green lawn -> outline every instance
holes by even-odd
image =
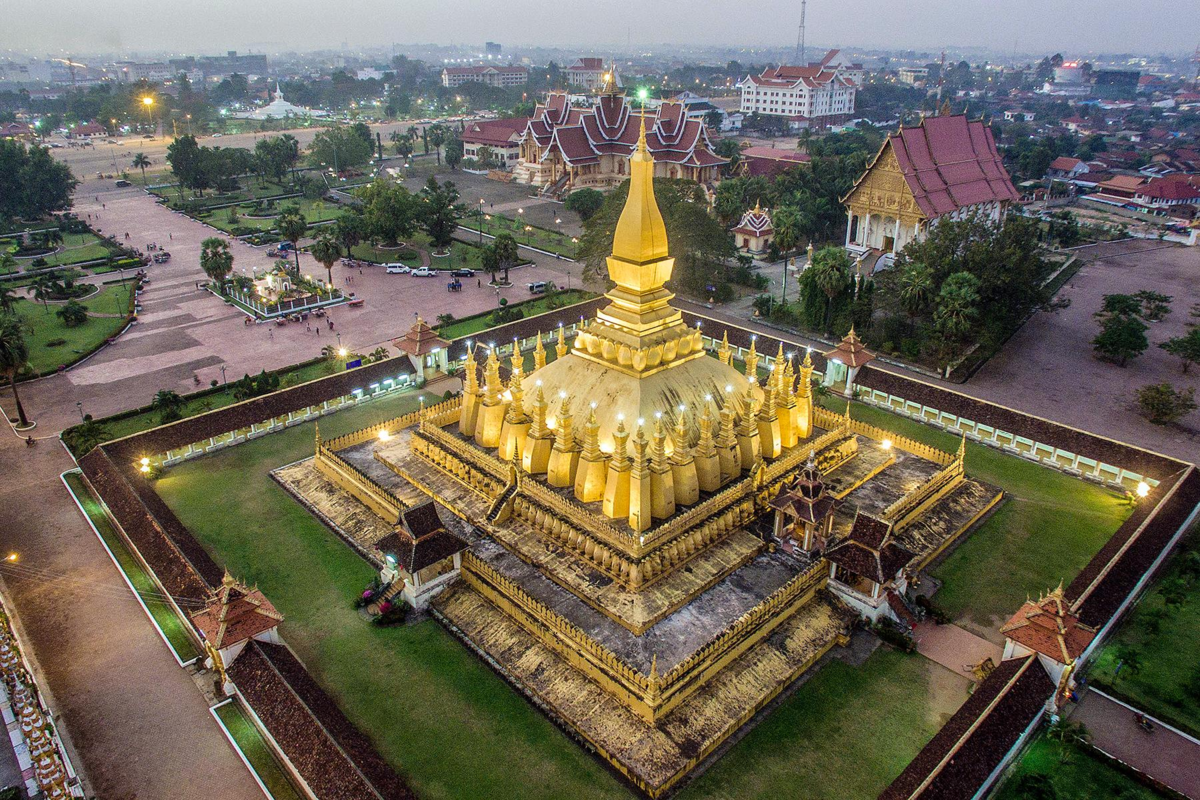
[[[483,786],[489,796],[533,798],[628,797],[628,792],[606,771],[434,621],[388,629],[374,628],[361,619],[351,604],[372,577],[374,570],[272,481],[268,470],[311,454],[313,425],[304,424],[171,469],[155,485],[165,500],[213,555],[240,578],[258,585],[286,617],[280,631],[318,680],[424,798],[478,797]],[[322,434],[332,437],[417,408],[416,391],[322,418]],[[246,519],[263,519],[265,524],[246,526]]]
[[[1131,512],[1123,499],[1111,491],[982,445],[967,441],[966,469],[969,476],[1002,488],[1007,496],[997,511],[966,537],[951,554],[931,569],[932,575],[944,584],[934,598],[937,603],[961,621],[972,623],[978,628],[996,630],[1028,597],[1052,589],[1061,581],[1068,584]],[[855,418],[945,450],[956,450],[959,437],[864,404],[855,402],[851,414]],[[825,403],[833,410],[844,410],[844,400],[832,398]]]
[[[1021,788],[1022,775],[1039,774],[1049,776],[1058,800],[1097,800],[1101,798],[1119,798],[1123,800],[1155,800],[1165,796],[1128,776],[1098,754],[1093,754],[1091,749],[1068,745],[1066,752],[1066,762],[1063,761],[1064,745],[1048,740],[1044,734],[1038,736],[1025,752],[1015,768],[993,796],[997,800],[1023,800],[1033,796]]]
[[[522,221],[493,213],[489,219],[485,218],[482,223],[483,233],[494,236],[504,232],[512,235],[517,242],[571,258],[575,257],[577,244],[568,235],[536,226],[528,225]],[[468,212],[460,222],[462,226],[473,231],[480,231],[480,220],[477,214]]]
[[[302,800],[303,796],[296,788],[283,765],[276,757],[271,747],[238,701],[234,700],[215,708],[214,712],[219,718],[274,800]]]
[[[1200,559],[1200,528],[1193,528],[1179,552],[1172,557],[1167,569],[1152,589],[1139,603],[1093,662],[1090,679],[1128,700],[1149,713],[1200,737],[1200,597],[1197,597],[1193,564]],[[1164,587],[1169,597],[1173,586],[1187,587],[1181,606],[1169,606],[1164,601]],[[1118,662],[1131,650],[1138,655],[1133,668],[1126,664],[1117,672]]]
[[[745,798],[787,798],[819,800],[838,798],[875,798],[896,777],[967,697],[968,681],[917,655],[908,655],[882,646],[860,668],[835,660],[830,662],[680,795],[681,800]]]
[[[581,290],[564,291],[550,296],[544,296],[512,305],[509,307],[520,307],[527,318],[569,305],[581,302],[595,296],[593,293]],[[474,334],[492,327],[490,320],[491,312],[466,318],[438,327],[438,334],[444,338],[453,340]]]
[[[100,505],[90,492],[77,471],[72,471],[64,477],[70,490],[82,507],[119,564],[120,568],[137,592],[156,623],[181,661],[186,662],[201,655],[200,650],[186,630],[188,625],[165,599],[161,590],[130,551],[124,541],[112,526]]]
[[[482,271],[482,249],[472,243],[453,240],[449,256],[431,257],[429,267],[439,270],[448,270],[464,267]],[[397,257],[398,250],[372,247],[369,243],[363,243],[350,250],[353,256],[361,260],[376,263],[391,263],[399,260],[410,266],[417,266],[421,264],[421,258],[402,259]],[[431,242],[426,234],[418,232],[404,241],[405,247],[400,249],[431,251]]]
[[[92,351],[106,339],[117,334],[125,325],[125,317],[90,317],[85,324],[74,328],[66,327],[56,313],[61,305],[51,304],[45,305],[20,297],[15,307],[16,313],[30,323],[32,331],[26,333],[30,368],[38,373],[73,363]],[[129,287],[115,286],[108,287],[85,303],[91,311],[108,314],[126,310]],[[46,344],[57,339],[66,339],[64,344],[51,347]]]
[[[309,224],[335,219],[343,209],[334,203],[318,199],[291,198],[278,201],[271,216],[250,216],[251,207],[245,204],[234,207],[217,209],[197,216],[200,220],[225,232],[231,232],[235,228],[252,228],[259,231],[269,231],[274,230],[279,213],[284,207],[296,205]],[[237,216],[234,222],[229,221],[230,210],[236,210]]]
[[[96,234],[88,233],[63,233],[63,242],[55,247],[59,248],[57,252],[43,256],[47,266],[67,266],[93,260],[106,258],[110,252],[108,248]],[[19,258],[16,263],[24,270],[31,269],[35,258]],[[5,240],[0,246],[15,247],[15,240]]]

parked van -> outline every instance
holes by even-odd
[[[540,281],[527,284],[527,287],[530,293],[535,294],[542,294],[554,289],[554,283],[547,281]]]

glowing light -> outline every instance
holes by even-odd
[[[637,424],[640,428],[644,423],[644,418],[638,418],[637,420]]]
[[[733,387],[731,384],[727,384],[725,388],[725,392],[728,393],[732,393],[733,389]]]
[[[143,465],[140,467],[140,471],[145,474],[145,473],[149,473],[150,469],[151,468],[147,465]]]
[[[141,466],[145,467],[149,465],[151,460],[147,457],[143,457],[140,461]]]
[[[142,98],[142,103],[147,106],[152,106],[154,103],[154,98],[147,96]]]
[[[622,413],[618,413],[617,415],[617,419],[619,422],[623,422],[626,416]]]
[[[664,414],[660,411],[656,411],[655,414],[655,418],[657,419],[661,419],[663,415]]]
[[[564,401],[567,397],[567,392],[564,390],[560,390],[559,395],[561,400],[562,398]]]
[[[543,383],[541,379],[537,379],[536,381],[535,379],[535,385],[536,387],[540,387],[544,384]]]
[[[1138,496],[1143,498],[1149,495],[1150,487],[1146,482],[1142,481],[1138,483],[1136,488],[1136,492]]]
[[[593,401],[590,404],[590,408],[594,410],[595,409],[597,408],[597,402]]]
[[[685,412],[686,410],[686,404],[680,404],[678,408],[679,412]]]
[[[710,394],[706,394],[704,398],[706,402],[710,402],[713,400],[713,396]]]
[[[893,445],[892,440],[888,439],[884,439],[881,443],[882,448],[886,451],[891,449]]]
[[[339,348],[337,352],[339,357],[345,358],[348,352],[346,348],[342,347],[344,348]]]
[[[380,440],[386,442],[391,438],[390,433],[385,429],[380,430],[378,436]]]
[[[14,563],[18,561],[19,557],[17,553],[14,552],[9,554],[5,559],[9,562]]]
[[[648,97],[648,89],[643,87],[638,90],[637,95],[639,99],[644,102]]]

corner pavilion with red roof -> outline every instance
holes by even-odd
[[[215,669],[223,676],[225,670],[238,656],[251,639],[274,644],[281,644],[277,629],[283,617],[257,587],[248,587],[226,572],[221,584],[209,594],[204,608],[191,614],[191,619],[203,637],[207,655],[206,666]]]
[[[394,346],[407,354],[415,374],[423,376],[427,381],[439,372],[445,373],[448,367],[448,341],[439,337],[436,333],[418,314],[413,325],[404,336],[393,341]]]
[[[828,362],[822,385],[829,386],[845,381],[845,396],[850,397],[853,392],[854,380],[860,368],[875,359],[875,355],[868,350],[852,328],[836,347],[823,353]]]
[[[1069,690],[1070,672],[1076,661],[1088,648],[1097,633],[1094,629],[1083,625],[1065,597],[1061,583],[1055,590],[1042,596],[1036,602],[1029,599],[999,631],[1006,637],[1003,659],[1022,658],[1035,653],[1042,665],[1059,687],[1060,693]]]
[[[885,267],[906,244],[924,237],[931,225],[944,218],[962,219],[975,214],[996,224],[1002,221],[1010,204],[1020,198],[1004,167],[990,128],[980,120],[972,121],[963,114],[924,118],[919,125],[900,129],[889,136],[870,165],[843,200],[848,216],[846,248],[858,256],[872,252],[880,254]]]

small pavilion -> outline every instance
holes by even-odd
[[[401,592],[409,606],[420,611],[427,607],[431,599],[459,574],[461,567],[461,553],[468,548],[467,542],[447,529],[443,523],[433,500],[404,511],[401,516],[401,524],[380,539],[374,547],[383,557],[385,565],[381,572],[381,579],[389,587],[381,599],[389,600]]]
[[[738,250],[752,256],[758,256],[766,253],[774,236],[772,221],[769,211],[761,208],[757,202],[754,208],[745,212],[737,226],[732,229]]]
[[[908,586],[904,570],[916,555],[895,541],[891,523],[859,511],[856,515],[850,533],[825,553],[825,558],[831,563],[829,588],[844,601],[873,623],[887,617],[900,624],[911,627],[917,621],[901,597]]]
[[[441,338],[418,314],[416,320],[408,332],[402,337],[393,341],[395,346],[408,355],[415,374],[428,380],[438,373],[445,373],[448,367],[448,357],[449,341]]]
[[[229,684],[224,672],[251,639],[274,644],[281,644],[277,629],[283,617],[257,587],[248,587],[226,572],[221,584],[209,594],[204,608],[192,614],[190,618],[202,635],[207,655],[205,666],[216,671],[224,686]]]
[[[1003,659],[1022,658],[1034,653],[1060,689],[1058,697],[1064,697],[1071,689],[1071,673],[1077,660],[1087,649],[1096,635],[1096,630],[1082,624],[1065,599],[1062,583],[1056,589],[1040,597],[1037,601],[1027,600],[1018,611],[999,631],[1006,637]]]
[[[807,463],[790,484],[781,487],[779,492],[770,504],[775,511],[774,537],[786,552],[800,551],[807,555],[818,556],[824,549],[831,535],[837,508],[841,503],[829,493],[815,464],[814,457],[811,452]]]
[[[824,353],[827,363],[823,383],[827,387],[835,384],[844,379],[845,384],[844,395],[848,397],[852,396],[854,380],[860,368],[875,359],[875,355],[869,351],[857,336],[853,327],[835,348]]]

